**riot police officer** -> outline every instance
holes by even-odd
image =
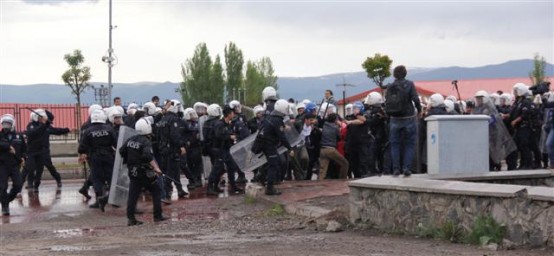
[[[383,96],[378,92],[371,92],[364,103],[368,106],[365,112],[365,117],[369,120],[371,133],[374,137],[374,141],[371,145],[369,154],[371,156],[368,161],[369,163],[369,170],[382,174],[384,169],[384,150],[388,139],[386,131],[387,127],[386,119],[387,120],[385,112],[383,108]]]
[[[31,121],[27,126],[26,134],[28,141],[27,148],[28,152],[27,165],[22,176],[28,178],[28,187],[33,188],[33,192],[38,193],[38,188],[40,184],[45,161],[44,157],[47,150],[48,132],[48,118],[44,109],[37,109],[31,112]]]
[[[181,133],[181,123],[179,113],[183,112],[182,104],[177,100],[171,100],[168,104],[167,112],[166,113],[158,124],[158,128],[159,148],[162,159],[161,167],[164,173],[172,179],[165,179],[165,189],[166,195],[164,195],[166,200],[170,200],[172,192],[172,183],[174,183],[178,193],[178,198],[184,198],[188,193],[184,191],[181,184],[173,181],[179,181],[181,172],[180,167],[180,157],[185,155],[186,151]]]
[[[239,169],[232,158],[229,150],[236,141],[237,139],[237,135],[233,133],[233,126],[232,121],[235,116],[235,112],[228,106],[225,106],[223,110],[223,118],[217,121],[214,125],[211,136],[212,138],[212,154],[216,157],[208,182],[207,195],[217,195],[222,191],[217,187],[219,178],[223,173],[226,166],[231,192],[236,193],[242,192],[243,190],[237,187],[235,180],[235,172]]]
[[[162,214],[161,199],[161,192],[156,180],[156,176],[163,175],[154,157],[152,146],[150,140],[152,132],[152,125],[144,118],[137,120],[135,125],[135,129],[138,135],[133,136],[128,139],[119,150],[121,155],[128,167],[130,183],[129,186],[129,194],[127,204],[127,210],[128,226],[131,226],[143,224],[143,222],[136,220],[135,215],[137,202],[142,189],[146,189],[150,191],[152,195],[153,211],[153,217],[155,222],[167,220]]]
[[[281,146],[286,147],[291,152],[291,146],[285,136],[284,131],[285,126],[283,121],[285,116],[290,114],[288,102],[283,99],[275,101],[274,109],[269,116],[264,122],[262,133],[263,142],[262,151],[266,158],[268,164],[266,181],[267,179],[265,195],[278,195],[282,193],[273,187],[278,178],[277,176],[280,171],[282,164],[277,149]]]
[[[202,177],[202,159],[200,139],[199,135],[199,131],[198,116],[195,110],[191,108],[186,108],[184,114],[184,125],[185,127],[183,137],[184,135],[185,147],[187,154],[186,160],[187,162],[187,167],[191,177],[189,181],[188,189],[190,190],[202,186],[201,175]]]
[[[0,133],[0,202],[3,216],[9,216],[9,203],[14,200],[16,196],[21,190],[23,182],[19,170],[21,165],[25,162],[26,146],[25,140],[22,134],[15,132],[15,121],[13,115],[7,114],[1,117],[0,122],[2,126]],[[12,181],[12,186],[8,194],[7,190],[9,177]]]
[[[93,186],[96,196],[96,202],[89,207],[93,208],[99,208],[103,211],[108,199],[105,193],[105,189],[111,181],[115,154],[115,149],[117,145],[113,128],[106,123],[107,118],[104,112],[100,110],[95,110],[91,115],[91,126],[84,131],[83,136],[80,141],[78,152],[80,155],[80,161],[83,162],[88,159],[91,166],[91,173]]]
[[[242,112],[242,108],[240,102],[236,100],[234,100],[229,103],[229,107],[233,110],[234,114],[234,118],[232,119],[233,133],[237,135],[236,138],[236,142],[238,142],[245,139],[251,134],[249,129],[247,125],[247,121],[245,116]],[[238,177],[236,182],[242,184],[248,183],[244,172],[237,168]]]
[[[532,137],[532,131],[533,113],[536,109],[536,107],[528,97],[530,94],[529,87],[522,83],[516,83],[513,88],[513,94],[516,99],[510,115],[511,126],[515,129],[515,141],[521,158],[520,161],[519,169],[531,169],[533,166],[531,150]]]

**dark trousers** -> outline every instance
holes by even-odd
[[[129,186],[129,192],[127,204],[127,219],[135,219],[135,215],[137,202],[141,192],[143,188],[144,188],[151,192],[152,196],[153,206],[153,212],[154,218],[161,218],[162,214],[161,199],[161,192],[158,184],[156,180],[151,181],[146,178],[131,178]]]
[[[203,169],[202,162],[201,148],[193,148],[187,151],[187,164],[191,175],[193,179],[193,182],[200,183]]]
[[[38,189],[38,188],[40,184],[44,166],[44,156],[43,152],[38,154],[34,154],[27,157],[26,166],[23,173],[23,177],[27,177],[28,185],[30,187],[34,187],[32,188]]]
[[[532,140],[531,135],[531,129],[528,127],[520,127],[516,132],[515,136],[515,140],[521,159],[519,168],[531,169],[532,168],[532,164],[531,141]]]
[[[181,174],[180,165],[180,159],[178,155],[162,155],[162,162],[161,166],[163,173],[176,181],[180,181],[180,172]],[[165,189],[166,194],[164,196],[167,198],[171,196],[173,189],[172,183],[174,184],[178,192],[183,191],[182,184],[173,182],[169,179],[164,179]]]
[[[114,158],[109,156],[102,157],[93,157],[90,162],[91,168],[91,173],[93,185],[94,190],[97,197],[101,197],[104,196],[104,187],[109,185],[111,182],[114,163]]]
[[[52,162],[52,157],[51,159],[50,151],[48,151],[44,156],[44,165],[47,169],[51,175],[58,183],[61,182],[61,177],[59,173],[56,169]]]
[[[318,161],[319,157],[319,148],[313,147],[309,148],[307,148],[308,156],[308,166],[306,172],[305,180],[312,180],[313,170],[315,166]]]
[[[276,148],[272,147],[266,147],[262,150],[267,160],[267,173],[266,180],[268,185],[273,185],[277,181],[279,173],[280,173],[282,168],[281,165],[281,160]]]
[[[372,144],[372,142],[368,140],[358,140],[360,141],[353,142],[346,145],[348,153],[348,160],[350,165],[350,169],[355,178],[359,178],[368,174],[369,174],[369,164],[371,156],[370,152],[370,148]]]
[[[217,156],[208,180],[209,183],[212,184],[218,183],[219,179],[224,173],[226,167],[229,182],[232,187],[236,187],[235,178],[235,174],[239,168],[238,168],[231,155],[229,149],[212,149],[214,152],[216,157]]]
[[[19,165],[15,166],[9,166],[2,164],[0,167],[0,203],[7,204],[15,199],[16,195],[21,191],[22,186],[22,182],[21,175],[19,171]],[[12,187],[8,193],[8,181],[11,177],[12,183]]]

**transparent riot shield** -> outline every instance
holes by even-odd
[[[545,130],[544,128],[547,123],[549,120],[549,115],[551,114],[550,112],[554,110],[554,109],[550,108],[545,108],[543,113],[543,121],[541,127],[541,131],[539,143],[539,148],[542,154],[543,152],[543,154],[547,153],[546,141],[548,134]]]
[[[507,129],[504,124],[500,115],[494,115],[495,120],[489,126],[489,153],[491,158],[494,163],[499,163],[507,157],[511,153],[517,150],[517,147],[513,139],[510,135]]]
[[[250,150],[258,133],[255,133],[231,147],[230,152],[237,165],[243,172],[252,171],[266,163],[267,161],[263,154],[255,154]],[[284,130],[286,138],[293,147],[301,143],[301,138],[298,132],[294,127],[293,122],[289,121],[285,123],[285,130]],[[284,147],[277,148],[280,155],[288,150]]]
[[[136,131],[133,129],[126,126],[121,126],[119,132],[119,136],[117,146],[116,155],[114,163],[113,173],[112,178],[109,195],[108,203],[113,205],[122,206],[126,205],[128,196],[129,189],[129,185],[130,181],[128,175],[128,169],[126,164],[123,164],[123,160],[120,154],[119,155],[119,150],[127,139],[135,135],[136,135]]]

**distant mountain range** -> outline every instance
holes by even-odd
[[[341,98],[343,87],[336,85],[345,83],[355,85],[355,87],[346,87],[347,97],[373,88],[375,84],[367,77],[365,71],[349,73],[341,73],[312,77],[279,77],[278,81],[280,98],[293,98],[299,100],[306,99],[318,100],[323,97],[324,90],[329,89],[334,90],[336,98]],[[482,79],[528,77],[529,71],[533,69],[533,60],[526,59],[509,61],[505,63],[478,67],[410,68],[408,72],[408,80],[420,81],[466,79]],[[66,104],[75,103],[75,98],[71,93],[70,89],[62,84],[5,85],[0,83],[0,103],[36,103],[53,104],[57,103]],[[156,95],[163,99],[180,98],[179,94],[174,91],[180,83],[166,82],[140,82],[138,83],[114,83],[112,96],[120,96],[124,102],[134,102],[143,103],[149,101],[152,96]],[[82,96],[82,103],[90,104],[95,102],[93,90],[87,90]],[[554,65],[547,63],[546,72],[548,77],[554,77]],[[94,85],[100,85],[95,81]]]

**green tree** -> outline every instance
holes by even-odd
[[[222,71],[219,56],[217,56],[215,65],[213,64],[207,47],[205,43],[201,43],[196,46],[194,54],[192,58],[187,60],[185,64],[181,65],[181,71],[183,78],[180,88],[180,92],[184,103],[184,105],[190,106],[196,102],[200,101],[210,103],[221,103],[221,96],[223,93],[223,77],[218,78],[215,74],[219,73],[221,77]]]
[[[86,66],[83,66],[85,59],[80,50],[75,49],[72,54],[65,54],[64,59],[67,63],[69,65],[69,69],[64,72],[61,77],[65,85],[71,89],[71,93],[76,96],[76,109],[79,110],[81,109],[81,94],[90,86],[88,82],[91,78],[90,67]],[[80,123],[81,119],[81,111],[77,111],[77,119]]]
[[[225,103],[222,101],[224,101],[223,97],[225,85],[225,80],[223,68],[221,62],[220,56],[218,55],[217,55],[210,74],[210,85],[213,91],[213,95],[209,95],[210,99],[211,99],[211,103],[216,103],[221,104]]]
[[[383,81],[387,78],[391,75],[390,69],[391,71],[392,60],[386,55],[382,55],[378,53],[373,57],[369,57],[362,63],[362,67],[366,70],[368,76],[376,85],[383,86]]]
[[[226,101],[230,101],[233,96],[233,90],[241,89],[243,85],[243,67],[244,63],[243,54],[241,50],[232,42],[225,46],[224,54],[225,54],[226,73],[227,81],[226,87],[227,97]]]
[[[534,57],[534,68],[529,74],[530,79],[532,82],[532,84],[536,85],[542,82],[546,81],[546,75],[545,71],[546,63],[545,59],[537,53],[536,53]]]
[[[248,61],[247,64],[245,79],[246,97],[245,104],[249,106],[254,106],[262,101],[261,93],[265,87],[270,86],[274,87],[278,90],[277,80],[277,76],[274,75],[274,71],[272,63],[270,57],[263,57],[259,62]]]

